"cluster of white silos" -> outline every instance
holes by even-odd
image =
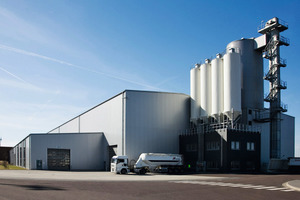
[[[243,39],[234,41],[228,44],[224,55],[219,54],[213,59],[211,61],[207,59],[204,64],[196,64],[195,68],[192,68],[190,72],[191,104],[191,120],[195,121],[198,119],[206,119],[209,117],[213,117],[216,119],[224,114],[231,119],[235,118],[242,112],[247,114],[248,110],[260,110],[264,109],[263,84],[263,60],[261,50],[256,49],[258,46],[255,38],[248,39],[242,38]]]
[[[221,114],[226,114],[230,118],[234,118],[241,113],[241,90],[242,86],[241,79],[241,55],[239,49],[235,48],[229,48],[225,55],[217,54],[216,58],[211,61],[207,59],[204,64],[196,64],[195,68],[191,69],[190,73],[191,99],[191,120],[206,119],[209,117],[213,117],[217,119]]]

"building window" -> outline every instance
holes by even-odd
[[[231,141],[231,149],[234,150],[240,150],[240,145],[239,141]]]
[[[255,146],[254,142],[247,142],[247,150],[250,151],[254,151],[255,150]]]
[[[220,142],[216,141],[212,141],[214,142],[207,142],[206,146],[206,150],[209,151],[221,150],[220,149]]]
[[[249,121],[248,124],[250,126],[252,126],[252,121]]]

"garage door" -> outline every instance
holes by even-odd
[[[47,155],[48,169],[51,170],[70,170],[70,149],[47,149]]]

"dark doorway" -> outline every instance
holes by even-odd
[[[70,170],[70,149],[47,149],[47,153],[48,169],[51,170]]]
[[[42,160],[36,160],[36,169],[38,170],[42,170]]]

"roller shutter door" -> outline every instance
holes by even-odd
[[[51,170],[70,170],[70,149],[47,149],[47,153],[48,169]]]

